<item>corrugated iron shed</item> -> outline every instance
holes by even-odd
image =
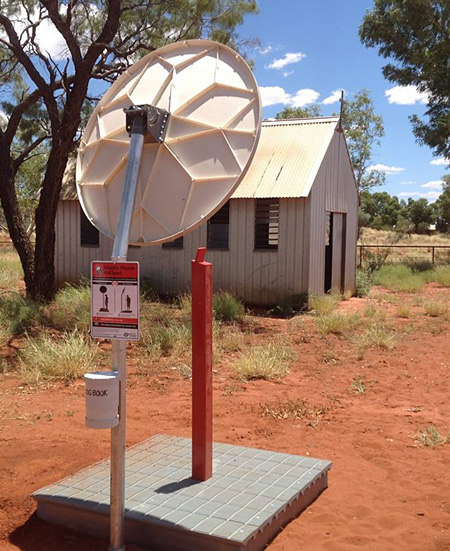
[[[308,196],[316,176],[339,122],[339,117],[323,117],[312,119],[263,121],[261,135],[254,158],[246,174],[232,196],[233,199],[264,198],[296,198]]]

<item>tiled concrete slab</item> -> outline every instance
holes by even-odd
[[[331,466],[330,462],[316,459],[225,444],[214,444],[214,475],[209,481],[198,482],[191,479],[191,440],[172,436],[158,435],[126,451],[126,540],[157,551],[259,551],[280,529],[309,505],[327,486],[327,473]],[[38,516],[49,522],[59,524],[95,536],[109,536],[109,460],[105,460],[55,484],[33,493],[38,505]]]

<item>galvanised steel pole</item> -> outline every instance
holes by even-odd
[[[124,539],[125,470],[126,424],[126,340],[112,339],[112,370],[119,373],[119,422],[117,426],[111,429],[110,495],[110,551],[121,551],[125,550]],[[129,235],[134,205],[139,170],[147,126],[147,112],[143,109],[131,109],[126,112],[133,115],[130,136],[129,156],[127,166],[117,229],[112,252],[112,261],[125,261],[127,257]]]

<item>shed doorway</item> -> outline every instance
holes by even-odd
[[[327,293],[331,291],[344,292],[345,274],[346,242],[346,235],[347,217],[346,213],[326,212],[325,223],[325,265],[324,292]]]

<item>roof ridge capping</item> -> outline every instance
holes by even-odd
[[[327,117],[318,117],[291,119],[267,119],[262,121],[262,126],[284,126],[293,125],[316,124],[338,124],[340,117],[338,116],[331,116]]]

